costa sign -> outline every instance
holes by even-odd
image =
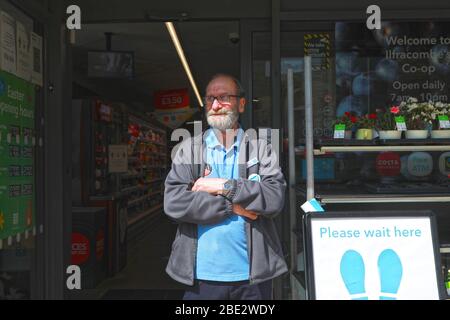
[[[400,174],[401,166],[401,162],[399,154],[392,152],[384,152],[386,153],[381,153],[377,156],[376,161],[376,170],[380,176],[396,176]]]

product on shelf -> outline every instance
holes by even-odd
[[[147,216],[161,208],[163,202],[162,191],[165,175],[167,170],[166,159],[167,148],[166,143],[166,133],[162,130],[139,118],[130,115],[127,132],[128,136],[128,172],[120,176],[120,184],[121,192],[127,193],[128,201],[128,225],[132,224]]]

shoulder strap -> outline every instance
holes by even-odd
[[[191,140],[191,159],[193,167],[194,180],[197,180],[200,176],[201,165],[196,163],[195,162],[195,157],[194,150],[196,149],[195,146],[195,138],[194,136]]]
[[[200,163],[199,163],[195,161],[197,158],[195,154],[196,146],[195,147],[196,142],[196,138],[197,140],[199,139],[195,137],[191,139],[191,157],[193,165],[193,168],[194,180],[196,180],[204,175],[205,166],[203,144],[203,135],[202,133],[200,140],[200,148],[197,149],[200,150],[200,154],[199,156],[201,160]]]
[[[264,139],[267,141],[267,145],[270,145],[272,137],[271,136],[271,132],[270,128],[262,128],[256,132],[257,136],[257,139]],[[248,178],[251,174],[259,174],[260,163],[259,160],[259,152],[256,153],[258,163],[246,169],[247,170],[246,174]],[[246,148],[246,161],[254,160],[253,159],[249,159],[250,153],[249,146],[250,145],[247,141]],[[259,136],[260,131],[266,133],[262,135],[262,137]],[[270,148],[268,154],[270,157],[271,150]]]

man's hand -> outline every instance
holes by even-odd
[[[258,217],[258,215],[253,211],[247,210],[245,209],[241,206],[237,204],[233,204],[233,212],[238,215],[245,217],[246,217],[252,220],[256,220]]]
[[[192,191],[201,191],[206,192],[213,195],[221,195],[223,192],[223,186],[227,179],[215,178],[199,178],[195,183],[193,187],[192,186]]]
[[[197,192],[201,191],[206,192],[213,195],[221,195],[223,192],[223,186],[227,179],[215,178],[199,178],[192,187],[192,191]],[[252,220],[257,220],[258,216],[255,212],[245,209],[241,206],[237,204],[233,204],[233,212],[238,215],[248,218]]]

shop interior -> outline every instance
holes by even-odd
[[[73,67],[72,134],[73,159],[72,202],[72,263],[81,266],[83,275],[82,290],[75,290],[67,293],[70,298],[93,299],[179,299],[184,287],[173,280],[164,272],[177,226],[162,213],[164,181],[170,167],[170,153],[175,143],[170,140],[172,131],[177,128],[191,129],[194,121],[202,121],[202,109],[179,57],[166,25],[162,22],[140,23],[90,24],[76,32],[72,50]],[[234,21],[214,22],[185,22],[176,24],[176,33],[201,96],[210,76],[216,73],[228,73],[239,77],[239,24]],[[176,112],[168,113],[165,103],[170,103],[170,99],[175,99]],[[109,61],[102,60],[104,52],[112,54]]]
[[[315,196],[327,211],[365,210],[389,210],[432,209],[436,215],[440,246],[445,250],[450,241],[448,211],[446,204],[449,188],[448,171],[448,138],[409,139],[402,136],[396,140],[377,137],[362,139],[356,135],[356,125],[346,139],[335,139],[334,124],[348,112],[359,117],[398,105],[403,98],[393,83],[423,82],[427,79],[421,74],[410,74],[383,58],[386,36],[445,34],[447,24],[422,23],[412,27],[406,22],[385,26],[385,35],[356,31],[364,29],[356,23],[338,23],[317,23],[313,26],[300,23],[283,23],[281,37],[281,104],[277,110],[271,107],[271,38],[268,32],[253,32],[251,45],[252,73],[251,103],[252,127],[270,127],[274,117],[281,117],[285,152],[281,154],[285,175],[294,180],[296,187],[294,204],[290,203],[290,209],[295,211],[294,217],[280,219],[279,229],[285,254],[289,258],[295,281],[292,298],[306,298],[305,267],[300,205],[306,200],[304,53],[310,50],[319,50],[323,55],[313,62],[312,82],[313,86],[315,166]],[[165,24],[131,24],[91,25],[77,36],[74,48],[74,98],[89,99],[95,98],[94,108],[110,103],[114,114],[132,112],[127,128],[118,121],[116,125],[132,139],[138,128],[148,127],[156,132],[165,131],[165,137],[156,145],[157,151],[170,153],[171,144],[168,140],[171,130],[157,124],[146,105],[156,91],[177,88],[188,88],[192,106],[199,108],[192,88],[188,82],[164,25]],[[183,288],[163,273],[175,228],[159,209],[140,218],[142,214],[161,204],[161,180],[149,187],[150,191],[141,191],[135,186],[141,184],[142,162],[137,161],[126,174],[110,174],[104,182],[102,168],[92,168],[92,174],[100,169],[100,175],[90,179],[91,186],[88,204],[109,207],[110,223],[110,233],[122,233],[120,220],[128,220],[124,244],[110,237],[105,239],[110,250],[109,267],[114,276],[107,277],[90,292],[104,294],[106,298],[114,298],[114,294],[130,296],[137,294],[164,294],[164,298],[176,298]],[[232,41],[231,36],[239,27],[236,22],[185,22],[176,25],[201,91],[205,87],[208,76],[217,72],[226,72],[239,75],[239,41]],[[106,44],[114,50],[125,51],[135,46],[135,77],[133,81],[94,79],[85,76],[87,50],[104,50]],[[290,169],[287,148],[290,115],[294,120],[295,166]],[[417,60],[415,66],[439,64],[441,70],[432,75],[433,81],[445,81],[447,70],[444,62]],[[288,113],[288,68],[293,70],[294,92],[294,115]],[[437,101],[446,95],[448,88],[444,87],[439,94],[409,88],[404,94],[415,96],[426,95]],[[166,162],[159,158],[158,170],[152,169],[149,181],[162,178],[167,171]],[[98,129],[112,132],[106,135],[116,138],[101,144],[119,144],[125,138],[110,128]],[[197,111],[189,120],[180,125],[189,129],[189,122],[201,120],[201,111]],[[426,45],[407,48],[412,52],[421,52],[431,49]],[[442,271],[444,279],[448,268],[444,254]],[[124,194],[121,198],[109,199],[112,194]],[[393,52],[407,50],[399,45]],[[134,153],[129,153],[129,161],[133,161]],[[430,206],[430,199],[438,200]],[[74,211],[74,220],[79,215]]]
[[[235,20],[217,18],[216,9],[205,6],[213,20],[176,18],[175,29],[194,80],[186,73],[164,18],[146,15],[144,19],[125,22],[117,9],[118,21],[109,23],[92,20],[74,32],[66,30],[67,41],[45,31],[47,26],[5,1],[0,0],[1,22],[9,27],[10,45],[18,48],[13,57],[23,58],[25,35],[29,31],[34,51],[33,60],[34,73],[11,65],[1,65],[0,75],[0,299],[27,299],[46,296],[71,299],[180,299],[184,288],[164,272],[177,226],[163,214],[164,179],[170,168],[171,151],[176,142],[169,139],[175,128],[191,130],[195,121],[204,121],[200,100],[209,78],[216,73],[228,73],[240,78],[248,91],[246,121],[252,128],[273,127],[281,129],[281,165],[290,187],[284,212],[276,222],[290,272],[276,280],[274,296],[281,299],[307,299],[307,280],[301,205],[307,200],[305,133],[305,55],[312,56],[314,175],[315,197],[327,211],[432,210],[436,217],[442,277],[450,288],[450,183],[450,115],[425,127],[423,123],[407,121],[408,131],[402,132],[403,124],[381,118],[404,101],[412,109],[414,102],[407,102],[410,96],[443,109],[438,103],[450,104],[450,25],[448,21],[434,21],[428,12],[422,20],[420,10],[411,11],[403,18],[395,17],[378,31],[368,30],[360,16],[342,14],[336,17],[284,15],[277,30],[268,15],[252,21],[253,3]],[[81,267],[81,290],[70,290],[62,275],[69,264]],[[70,110],[63,122],[70,122],[70,129],[59,128],[61,119],[52,116],[55,107],[66,101],[62,91],[70,91]],[[62,51],[70,63],[67,78],[58,83],[47,82],[56,78],[52,58],[62,61]],[[50,127],[61,134],[61,145],[52,146],[53,137],[45,136]],[[293,109],[288,109],[289,87],[288,74],[293,71]],[[70,203],[67,213],[52,203],[60,200],[54,193],[64,193],[64,204]],[[381,136],[379,131],[395,131],[396,137]],[[64,167],[67,154],[71,154],[71,170]],[[19,106],[23,110],[19,116],[11,116]],[[47,155],[65,154],[55,160]],[[49,276],[53,270],[61,279]],[[59,40],[46,47],[45,42]]]

